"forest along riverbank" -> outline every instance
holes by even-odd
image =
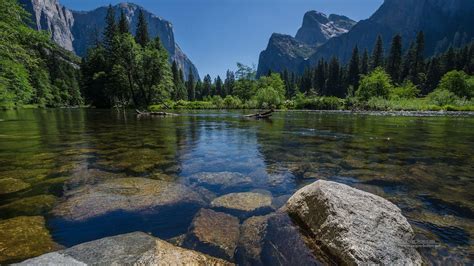
[[[78,261],[86,261],[82,255],[104,243],[114,243],[118,246],[129,246],[134,259],[152,259],[133,249],[133,243],[142,242],[147,255],[159,249],[181,254],[182,258],[232,262],[259,261],[271,264],[281,254],[299,261],[355,261],[332,247],[335,241],[351,241],[365,238],[354,236],[368,234],[349,230],[346,235],[324,238],[324,232],[332,232],[331,223],[344,224],[339,222],[340,212],[332,216],[317,213],[329,222],[326,231],[317,231],[319,221],[307,220],[305,214],[298,211],[305,205],[318,210],[327,208],[316,202],[305,202],[305,195],[320,191],[345,192],[334,198],[352,198],[340,204],[342,210],[349,201],[363,218],[370,211],[376,211],[381,220],[398,221],[384,225],[394,231],[378,231],[377,226],[371,230],[389,238],[392,233],[401,236],[404,244],[391,243],[383,255],[376,247],[367,248],[379,258],[388,260],[396,253],[418,264],[418,255],[428,263],[466,263],[472,253],[473,217],[472,195],[474,166],[473,139],[474,118],[470,116],[417,116],[349,114],[342,112],[275,112],[269,120],[244,119],[241,111],[195,111],[167,117],[138,117],[133,111],[127,112],[93,109],[0,111],[0,231],[1,263],[18,262],[54,251],[61,250],[46,258],[70,257]],[[369,210],[357,201],[357,197],[369,197],[361,202],[373,201]],[[357,258],[370,259],[369,254],[354,249]],[[115,258],[105,249],[102,256]],[[287,239],[292,241],[292,246],[285,245]],[[102,242],[85,243],[105,238]],[[413,246],[421,246],[414,253]],[[138,231],[146,234],[129,234]],[[174,244],[168,247],[163,241]]]

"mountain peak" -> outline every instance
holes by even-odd
[[[305,43],[309,45],[314,45],[318,46],[324,43],[331,38],[336,37],[342,34],[347,32],[355,25],[355,21],[352,20],[347,17],[339,15],[331,14],[329,17],[324,13],[312,10],[308,12],[304,15],[302,26],[298,31],[295,38],[300,41]]]

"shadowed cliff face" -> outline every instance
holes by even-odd
[[[304,15],[302,27],[298,31],[295,37],[279,34],[273,34],[266,49],[260,54],[258,72],[258,76],[264,75],[270,70],[276,72],[280,72],[286,69],[291,72],[302,72],[304,69],[305,61],[309,59],[319,46],[325,43],[330,39],[338,36],[347,32],[356,22],[344,16],[334,15],[326,16],[325,14],[315,11],[309,11]]]
[[[425,35],[426,55],[433,55],[444,51],[451,46],[458,47],[473,40],[474,33],[472,13],[474,12],[474,1],[458,0],[386,0],[382,6],[368,19],[361,21],[351,29],[348,33],[332,39],[325,44],[321,46],[308,62],[312,65],[321,58],[329,58],[332,56],[338,56],[343,62],[347,62],[350,58],[353,47],[358,44],[359,50],[367,49],[371,51],[378,35],[381,35],[384,41],[385,51],[389,49],[392,37],[396,34],[400,34],[402,36],[405,48],[407,48],[410,42],[414,40],[418,31],[423,31]]]
[[[32,26],[39,30],[45,30],[51,33],[53,40],[62,47],[68,50],[73,51],[80,56],[84,56],[88,48],[95,43],[96,38],[101,36],[105,26],[105,18],[107,11],[107,7],[100,7],[91,11],[71,11],[64,7],[56,0],[19,0],[23,5],[32,15]],[[186,78],[191,70],[195,77],[199,77],[198,71],[194,65],[181,49],[175,41],[173,27],[171,23],[143,9],[137,5],[129,3],[122,3],[114,6],[117,17],[119,16],[121,10],[123,10],[128,19],[133,35],[138,21],[139,10],[142,9],[148,23],[149,33],[152,38],[159,36],[170,57],[170,62],[176,61],[183,70]]]

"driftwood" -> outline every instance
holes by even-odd
[[[259,113],[254,114],[246,115],[243,117],[250,118],[261,119],[268,118],[269,118],[273,115],[271,114],[275,111],[272,109],[270,110],[265,112]]]
[[[175,116],[178,114],[163,112],[144,112],[137,110],[136,111],[137,115],[155,116]]]

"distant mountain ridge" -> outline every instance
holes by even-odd
[[[105,18],[107,11],[107,7],[100,7],[90,11],[72,11],[63,6],[56,0],[19,0],[32,15],[33,27],[39,30],[45,30],[51,33],[52,39],[59,45],[66,49],[74,52],[80,56],[84,56],[91,45],[93,45],[97,37],[101,37],[103,31],[105,27]],[[197,69],[175,41],[173,27],[171,23],[147,11],[143,8],[133,3],[122,3],[113,6],[118,17],[122,9],[123,10],[130,24],[130,28],[133,34],[135,32],[139,10],[143,10],[146,19],[148,23],[149,34],[153,38],[159,35],[164,47],[168,50],[170,62],[175,61],[182,70],[187,78],[190,69],[197,79],[199,74]]]
[[[309,11],[304,16],[302,25],[295,37],[288,35],[273,33],[270,39],[266,50],[262,51],[260,55],[257,76],[265,75],[269,70],[279,72],[283,71],[286,69],[293,72],[302,72],[304,64],[315,52],[319,46],[324,44],[330,39],[341,35],[348,32],[356,22],[344,16],[336,15],[332,14],[328,17],[327,15],[317,11]]]
[[[337,56],[343,62],[347,62],[350,58],[353,48],[357,45],[360,50],[372,50],[377,36],[381,35],[384,41],[385,52],[389,50],[392,37],[397,34],[402,35],[404,47],[408,48],[409,43],[414,40],[418,31],[423,31],[425,36],[425,55],[430,56],[444,51],[451,46],[459,47],[473,40],[474,36],[474,1],[470,0],[385,0],[379,9],[368,19],[358,22],[348,33],[332,39],[317,49],[308,62],[312,66],[321,58],[328,59],[333,56]]]

